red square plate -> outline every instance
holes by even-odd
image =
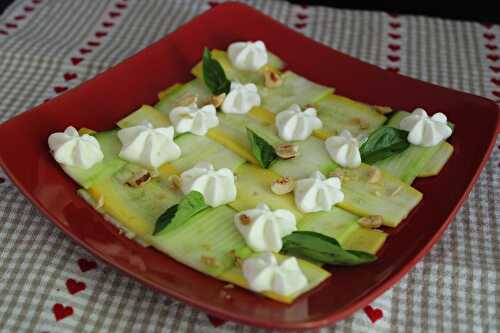
[[[239,4],[225,4],[212,9],[121,64],[55,99],[4,123],[0,128],[0,164],[19,188],[49,219],[76,241],[107,262],[157,290],[221,318],[269,328],[286,329],[313,328],[329,324],[346,317],[372,300],[394,284],[427,253],[451,221],[470,190],[492,149],[498,128],[499,116],[497,105],[486,99],[436,86],[389,72],[347,56],[311,40],[247,6]],[[283,58],[291,69],[310,79],[336,88],[338,93],[372,104],[387,105],[406,110],[422,107],[432,112],[443,111],[457,127],[451,141],[456,151],[439,176],[415,182],[415,186],[424,193],[424,199],[401,226],[393,230],[377,261],[373,264],[351,268],[334,268],[332,278],[291,305],[283,305],[239,288],[231,291],[233,298],[229,301],[218,296],[223,283],[193,270],[152,249],[144,248],[118,234],[117,230],[76,195],[77,185],[65,175],[49,154],[47,139],[50,133],[70,125],[105,130],[113,127],[115,122],[144,103],[155,104],[157,92],[174,83],[188,81],[190,68],[200,59],[204,47],[225,49],[232,41],[262,39],[271,51]]]

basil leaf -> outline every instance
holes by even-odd
[[[228,93],[230,89],[230,81],[228,80],[222,67],[218,61],[212,58],[211,53],[206,47],[203,53],[203,75],[205,84],[214,95],[218,95],[224,93]]]
[[[204,200],[203,196],[200,192],[192,191],[187,194],[179,203],[169,208],[157,219],[153,235],[156,235],[165,230],[172,230],[188,221],[190,218],[208,207]]]
[[[366,252],[346,250],[342,248],[340,244],[333,238],[319,233],[308,231],[296,231],[291,234],[283,238],[283,245],[282,250],[287,253],[317,262],[327,264],[352,266],[376,261],[377,257]]]
[[[248,137],[251,147],[252,153],[262,167],[267,169],[276,159],[277,157],[274,147],[247,127],[247,133]]]
[[[408,141],[407,142],[408,131],[403,130],[391,127],[383,126],[378,129],[369,135],[368,139],[361,145],[360,150],[361,158],[364,163],[372,164],[380,160],[382,160],[406,150],[410,145]]]
[[[175,216],[177,212],[179,204],[175,204],[167,209],[157,220],[155,226],[155,228],[152,235],[156,235],[163,230],[171,223]]]

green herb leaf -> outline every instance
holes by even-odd
[[[190,218],[208,207],[204,200],[203,196],[200,192],[192,191],[187,194],[179,203],[169,208],[157,219],[153,235],[156,235],[161,232],[167,230],[172,230],[188,221]]]
[[[282,250],[287,253],[317,262],[334,265],[341,265],[352,266],[376,261],[377,257],[366,252],[346,250],[342,248],[340,244],[335,239],[316,232],[306,231],[296,231],[291,234],[283,238],[283,246]]]
[[[372,164],[380,160],[382,160],[406,150],[410,145],[407,140],[408,132],[403,130],[391,127],[383,126],[378,129],[369,135],[368,139],[360,147],[361,158],[364,163]]]
[[[247,133],[248,137],[251,147],[252,153],[262,167],[267,169],[276,159],[277,157],[274,147],[247,127]]]
[[[230,89],[230,82],[227,78],[225,74],[224,70],[218,61],[212,58],[211,53],[206,47],[203,53],[203,75],[205,84],[214,95],[218,95],[224,93],[228,93]]]

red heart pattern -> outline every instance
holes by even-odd
[[[79,267],[82,272],[86,272],[97,268],[97,263],[94,261],[88,260],[84,258],[82,258],[78,260],[77,263]]]
[[[396,39],[396,40],[401,38],[401,35],[400,34],[390,33],[388,34],[390,38],[395,39]]]
[[[488,67],[495,73],[499,73],[500,71],[500,67],[492,66]]]
[[[73,315],[73,308],[70,306],[64,306],[64,305],[60,303],[56,303],[53,307],[52,310],[56,320],[57,321],[61,320],[69,316]]]
[[[78,58],[74,57],[70,59],[71,63],[76,66],[77,65],[84,60],[82,59],[84,58]]]
[[[387,58],[392,62],[396,62],[400,60],[400,57],[395,55],[388,55]]]
[[[34,4],[38,4],[42,2],[42,0],[32,0],[33,5]]]
[[[394,67],[390,66],[385,69],[392,72],[394,72],[398,73],[400,71],[399,67]]]
[[[491,29],[493,25],[494,24],[484,22],[480,24],[482,25],[482,26],[488,29]]]
[[[495,54],[491,54],[487,55],[487,58],[494,62],[495,62],[500,59],[500,56]]]
[[[123,9],[127,8],[127,4],[125,3],[118,3],[114,6],[119,9]]]
[[[377,308],[373,308],[372,306],[368,305],[363,309],[365,313],[368,317],[372,323],[374,323],[383,317],[383,313],[381,309]]]
[[[396,44],[389,44],[388,47],[391,51],[395,52],[400,50],[401,46]]]
[[[302,28],[306,27],[306,23],[296,23],[294,26],[299,29],[304,29]]]
[[[499,48],[495,45],[491,44],[486,44],[485,47],[490,50],[493,51]]]
[[[500,79],[494,78],[492,78],[491,81],[493,83],[497,86],[500,86]]]
[[[304,20],[308,18],[308,15],[300,13],[299,13],[296,15],[299,20]]]
[[[77,74],[75,73],[68,72],[63,75],[65,80],[68,81],[70,81],[76,78],[77,78]]]
[[[215,7],[215,6],[219,5],[219,3],[215,1],[209,1],[208,4],[211,8]]]
[[[87,44],[88,45],[92,47],[96,47],[100,45],[100,43],[95,41],[88,41]]]
[[[497,97],[500,98],[500,91],[493,91],[492,94]]]
[[[69,87],[64,86],[56,86],[53,88],[55,92],[56,93],[58,94],[63,92],[69,89],[67,88]]]
[[[8,32],[4,30],[0,30],[0,35],[8,35]]]
[[[84,48],[80,48],[79,51],[81,54],[86,54],[91,52],[91,49]]]
[[[484,33],[483,36],[485,39],[490,40],[494,40],[496,36],[494,34],[490,33]]]
[[[70,294],[73,295],[77,293],[86,289],[86,285],[84,282],[80,282],[71,278],[66,281],[66,286]]]
[[[400,28],[401,27],[401,23],[395,22],[390,22],[389,24],[391,28],[396,29]]]
[[[24,9],[25,12],[30,12],[34,10],[34,7],[29,6],[25,6]]]
[[[121,13],[112,11],[112,12],[109,13],[109,16],[112,18],[118,17],[122,14]]]
[[[112,22],[106,22],[106,21],[102,23],[102,26],[106,28],[111,27],[115,24]]]
[[[95,35],[97,38],[101,38],[107,35],[107,32],[99,31],[98,30],[95,34]]]
[[[13,29],[18,27],[17,24],[13,23],[6,23],[5,26],[10,29]]]
[[[18,21],[20,20],[24,20],[26,17],[26,15],[18,15],[14,17],[14,20]]]
[[[387,15],[393,18],[397,18],[400,16],[396,13],[387,13]]]

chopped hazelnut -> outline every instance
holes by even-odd
[[[216,96],[211,96],[210,99],[210,104],[214,105],[215,108],[219,108],[223,103],[226,96],[225,92]]]
[[[374,105],[373,108],[379,113],[383,115],[389,114],[395,111],[390,107],[386,106],[384,106]]]
[[[143,185],[148,182],[151,178],[151,173],[147,170],[143,169],[138,172],[134,174],[133,175],[126,183],[128,185],[132,187],[139,187]]]
[[[279,144],[275,147],[276,155],[282,159],[290,159],[296,157],[298,154],[299,149],[298,145],[289,143],[282,143],[284,144]]]
[[[281,177],[274,180],[271,185],[271,191],[276,194],[281,195],[283,195],[292,192],[295,186],[295,182],[292,178],[288,177]]]
[[[374,228],[378,228],[382,225],[383,221],[383,220],[382,216],[378,215],[371,215],[369,216],[363,217],[358,220],[358,223],[363,227],[372,229]]]
[[[264,72],[265,82],[265,86],[269,88],[274,88],[278,87],[282,85],[283,81],[280,75],[275,71],[268,69]]]
[[[170,183],[170,187],[174,190],[180,190],[181,188],[182,181],[180,177],[177,175],[172,175],[168,177],[168,182]]]
[[[251,219],[248,215],[244,214],[241,214],[239,217],[240,222],[244,225],[247,225],[251,223]]]

